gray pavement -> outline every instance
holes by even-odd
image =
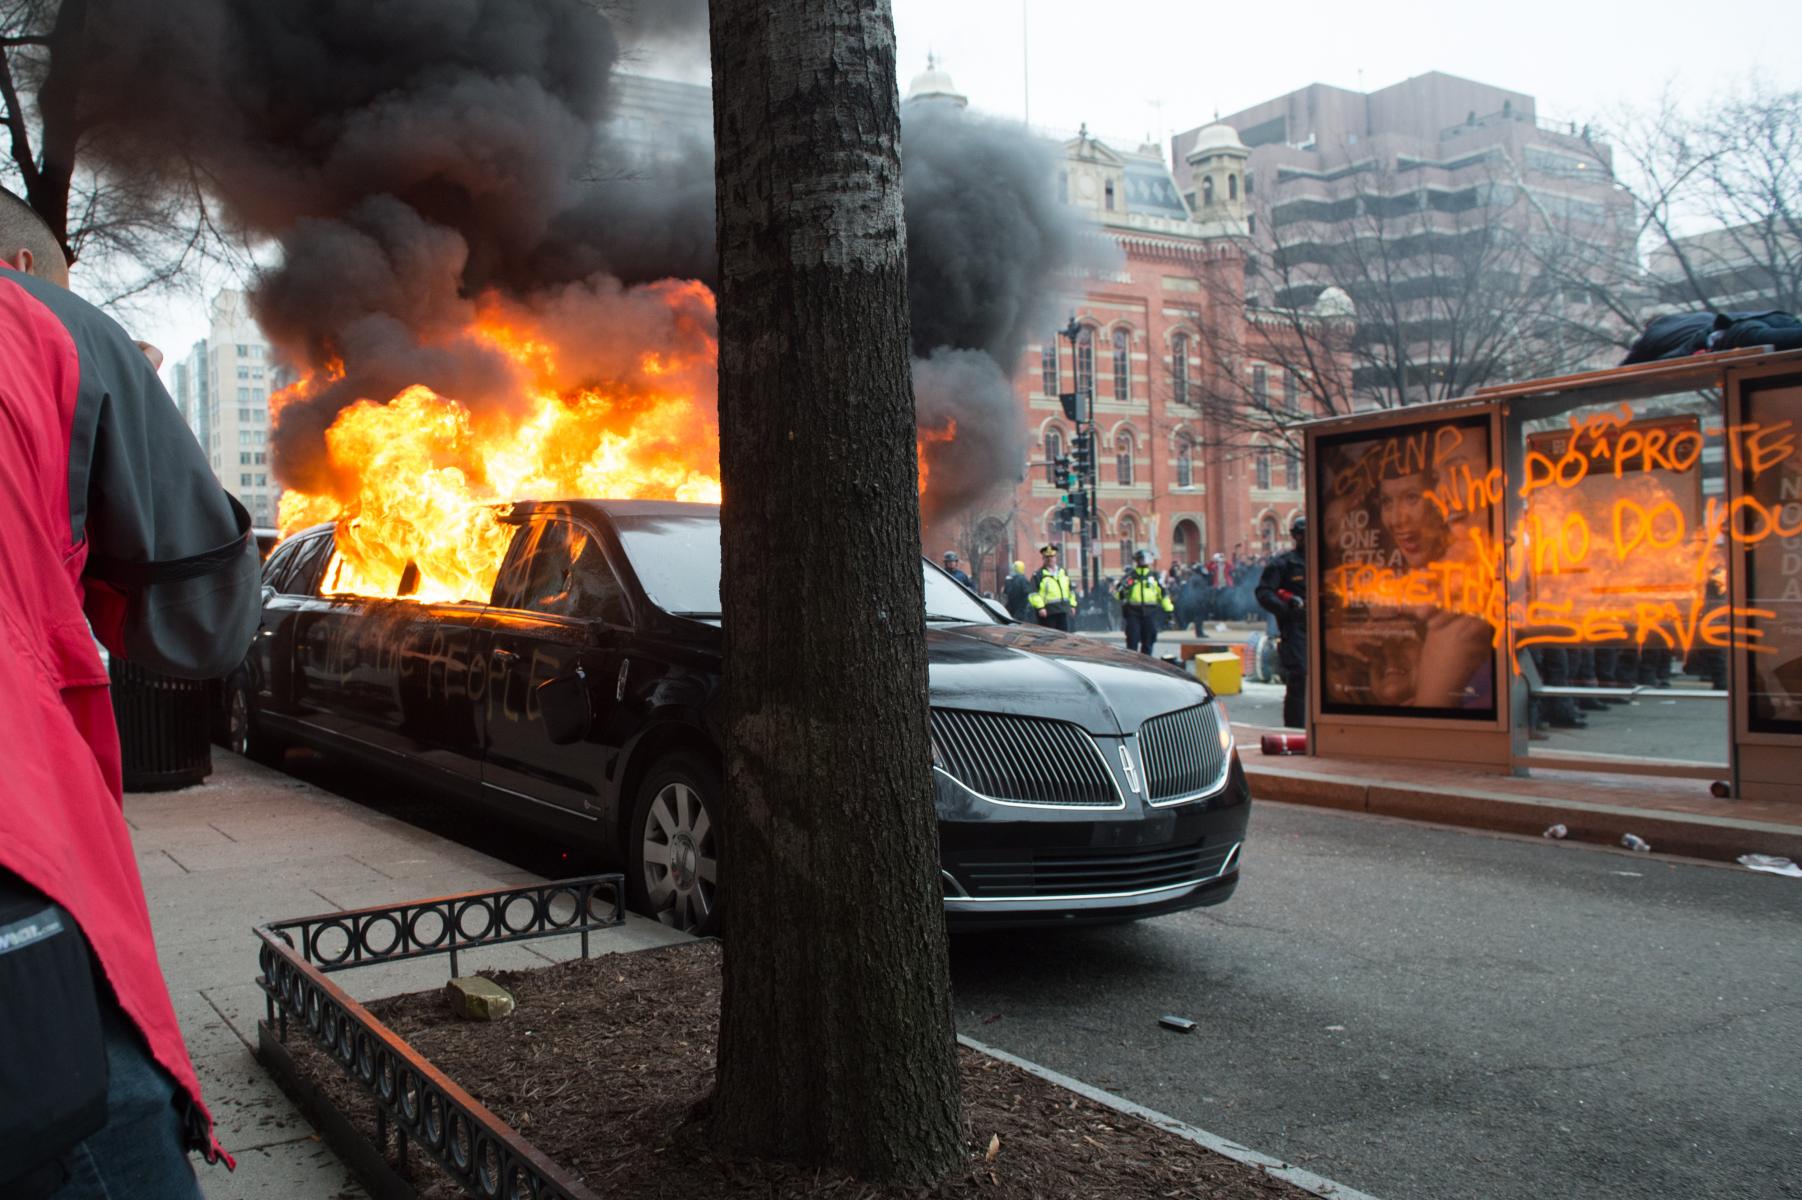
[[[202,1167],[200,1177],[207,1200],[360,1200],[365,1194],[249,1052],[266,1005],[258,987],[254,925],[274,919],[535,881],[557,870],[560,855],[541,852],[525,866],[480,852],[376,807],[360,804],[214,749],[215,774],[200,788],[126,797],[126,811],[147,893],[159,957],[222,1144],[239,1160],[236,1172]],[[361,1000],[441,985],[449,972],[442,960],[426,959],[395,966],[352,971],[335,978]],[[543,965],[578,953],[573,937],[471,952],[460,965],[465,972]],[[597,953],[661,944],[678,936],[633,916],[627,927],[596,936]]]
[[[972,936],[953,941],[954,1002],[962,1032],[1389,1200],[1802,1196],[1802,937],[1802,882],[1718,867],[1266,803],[1255,809],[1240,892],[1224,906],[1121,927]],[[1188,1036],[1158,1028],[1161,1013],[1182,1014],[1200,1023]]]

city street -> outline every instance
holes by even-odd
[[[1802,882],[1719,867],[1272,804],[1255,807],[1240,891],[1224,906],[1124,926],[958,936],[951,947],[956,1013],[961,1032],[1388,1200],[1802,1196],[1792,1165],[1802,1157],[1802,1003],[1795,982],[1802,970]],[[594,865],[566,858],[549,842],[343,766],[297,754],[288,769],[312,782],[543,875],[570,874]],[[1166,1012],[1198,1022],[1187,1036],[1158,1027]]]
[[[1269,804],[1255,810],[1239,893],[1224,906],[1123,927],[959,938],[952,947],[957,1021],[970,1035],[1388,1200],[1802,1196],[1802,1050],[1801,882],[1736,870]],[[1187,1036],[1158,1027],[1167,1012],[1198,1022]]]

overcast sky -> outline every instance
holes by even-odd
[[[1775,86],[1802,87],[1802,2],[1786,0],[1737,11],[1729,23],[1714,19],[1727,10],[1665,0],[1510,0],[1506,3],[1288,0],[1282,4],[1155,0],[894,0],[903,91],[933,50],[977,109],[1022,116],[1029,96],[1032,124],[1073,129],[1084,121],[1101,136],[1160,139],[1316,81],[1366,92],[1436,69],[1536,96],[1540,115],[1583,123],[1604,116],[1620,104],[1653,104],[1667,85],[1697,100],[1729,89],[1756,72]]]
[[[1802,88],[1802,0],[1784,0],[1735,11],[1668,0],[1523,0],[1486,4],[1409,0],[1216,4],[1193,0],[894,0],[902,91],[934,51],[975,108],[1011,118],[1029,115],[1034,126],[1071,131],[1084,122],[1100,137],[1157,140],[1315,81],[1368,91],[1435,69],[1534,95],[1542,117],[1600,123],[1623,107],[1651,106],[1668,87],[1692,103],[1730,91],[1755,75],[1777,88]],[[133,324],[175,360],[206,332],[200,305],[176,302]]]

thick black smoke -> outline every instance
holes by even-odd
[[[568,285],[614,276],[648,280],[673,273],[652,260],[666,254],[674,267],[697,264],[696,233],[656,227],[647,208],[605,201],[623,185],[598,140],[621,43],[609,21],[585,0],[168,0],[155,5],[99,0],[94,5],[89,101],[97,116],[96,153],[139,164],[161,162],[174,180],[193,163],[231,225],[277,243],[281,258],[253,287],[252,310],[282,356],[300,368],[333,365],[338,377],[282,411],[272,448],[279,478],[309,491],[328,490],[322,435],[340,409],[359,398],[385,399],[407,383],[423,383],[474,408],[515,402],[523,389],[511,359],[467,333],[484,296],[529,309],[539,296],[567,305]],[[711,233],[711,195],[676,207],[682,221]],[[704,23],[704,5],[656,5],[655,36],[669,36],[677,7]],[[617,288],[577,292],[597,297],[596,324],[605,322]]]
[[[84,84],[94,116],[94,153],[139,167],[160,164],[176,182],[196,168],[232,226],[276,242],[281,257],[253,288],[252,309],[281,354],[297,368],[333,367],[334,377],[282,411],[272,448],[282,482],[315,493],[330,488],[322,434],[344,405],[420,382],[478,409],[515,402],[522,389],[517,365],[467,331],[484,303],[527,314],[552,306],[566,324],[575,303],[591,301],[593,328],[635,325],[633,285],[671,278],[715,279],[713,148],[704,131],[645,162],[605,134],[614,67],[640,56],[706,63],[706,0],[619,0],[607,15],[585,0],[92,0],[92,62]],[[1025,459],[1025,432],[1009,382],[1027,339],[1050,325],[1054,274],[1078,262],[1084,242],[1073,214],[1053,197],[1054,150],[1013,127],[942,107],[910,106],[903,116],[904,181],[919,426],[926,432],[957,422],[956,441],[928,444],[928,520],[952,515],[992,488],[1017,482]],[[672,334],[706,337],[684,321]]]
[[[1027,430],[1010,382],[1029,338],[1050,328],[1056,273],[1080,263],[1088,247],[1073,211],[1055,198],[1053,145],[1031,138],[1018,126],[973,116],[963,109],[929,102],[907,106],[903,119],[903,171],[916,408],[920,428],[929,431],[955,419],[956,438],[923,447],[931,475],[923,514],[927,525],[959,513],[999,485],[1018,483],[1026,461]]]

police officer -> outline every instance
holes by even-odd
[[[1067,574],[1057,563],[1058,552],[1055,546],[1047,544],[1040,547],[1042,566],[1032,577],[1032,589],[1026,598],[1041,625],[1068,632],[1074,605],[1074,593]]]
[[[1032,586],[1025,573],[1024,561],[1017,560],[1012,563],[1012,570],[1005,582],[1003,595],[1005,607],[1012,618],[1018,621],[1025,620],[1030,609],[1028,598]]]
[[[943,556],[943,568],[949,575],[968,590],[975,592],[972,577],[960,569],[959,556],[955,551],[946,551]]]
[[[1283,713],[1285,727],[1305,729],[1306,704],[1307,644],[1306,600],[1307,592],[1305,519],[1298,516],[1290,526],[1295,548],[1276,557],[1265,567],[1255,593],[1258,603],[1276,617],[1279,630],[1279,659],[1286,684]]]
[[[1127,649],[1149,655],[1156,641],[1162,614],[1175,611],[1167,589],[1152,567],[1154,556],[1150,550],[1140,548],[1134,555],[1135,568],[1120,581],[1115,594],[1120,601]]]

